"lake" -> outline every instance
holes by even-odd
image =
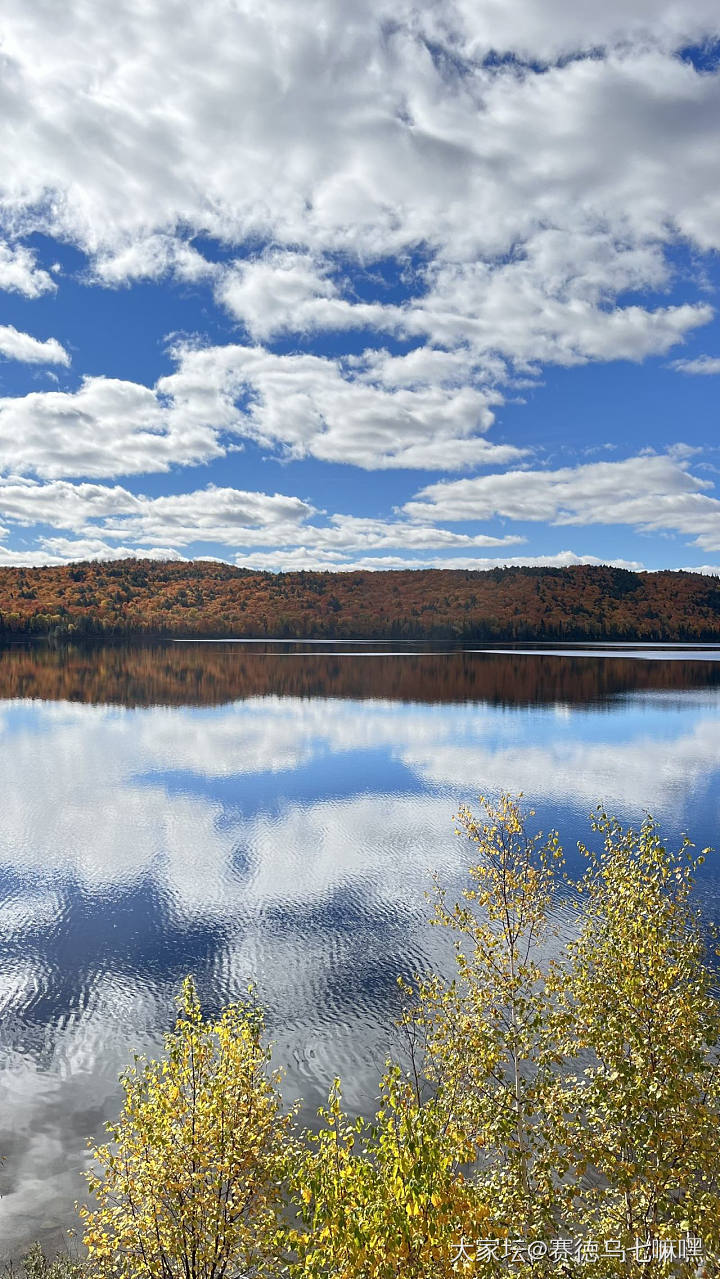
[[[2,822],[0,826],[0,1156],[0,1257],[37,1238],[56,1243],[84,1192],[87,1145],[119,1111],[118,1074],[136,1052],[155,1053],[174,1016],[174,998],[184,975],[193,973],[208,1010],[243,996],[251,979],[265,1008],[288,1100],[301,1095],[307,1123],[339,1072],[348,1109],[369,1113],[398,1006],[397,976],[449,963],[447,943],[427,922],[431,870],[457,896],[472,849],[454,834],[453,813],[482,794],[522,791],[540,829],[558,828],[573,873],[583,870],[575,841],[592,839],[587,815],[599,800],[621,820],[638,824],[649,810],[670,842],[686,831],[699,846],[720,844],[720,649],[708,647],[610,645],[459,651],[419,644],[221,642],[75,647],[15,644],[0,650]],[[720,921],[720,876],[716,859],[708,858],[698,886],[700,905]]]

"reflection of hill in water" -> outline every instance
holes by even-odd
[[[161,643],[153,645],[121,645],[84,647],[13,646],[0,651],[0,698],[28,698],[130,706],[167,705],[215,705],[251,697],[274,696],[393,700],[424,703],[483,702],[513,705],[560,703],[580,705],[602,702],[609,697],[641,691],[674,691],[720,687],[720,662],[645,660],[641,659],[461,652],[412,652],[398,656],[376,651],[367,656],[327,652],[249,650],[239,645],[189,645]]]

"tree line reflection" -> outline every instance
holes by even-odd
[[[59,700],[130,707],[158,705],[211,706],[253,697],[276,696],[435,703],[480,702],[508,706],[564,703],[577,706],[598,704],[614,697],[649,691],[666,692],[709,689],[720,687],[720,663],[688,657],[682,660],[592,656],[460,651],[401,651],[316,649],[294,645],[186,644],[159,642],[151,644],[78,645],[21,644],[0,648],[0,698]]]

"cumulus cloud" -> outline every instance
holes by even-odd
[[[687,462],[673,455],[643,455],[616,462],[599,462],[552,471],[509,471],[501,475],[437,483],[424,488],[402,508],[404,514],[415,520],[465,521],[487,519],[498,516],[513,520],[546,521],[556,525],[625,524],[649,531],[666,530],[695,535],[695,544],[707,550],[720,549],[720,500],[705,493],[713,484],[690,473]]]
[[[60,564],[76,561],[96,560],[143,559],[181,562],[186,558],[173,547],[131,547],[111,545],[98,538],[75,539],[59,537],[43,538],[43,551],[47,556],[46,563]]]
[[[0,468],[19,476],[98,479],[208,463],[251,441],[276,459],[344,463],[367,469],[515,468],[472,491],[470,510],[568,522],[612,522],[690,534],[708,551],[718,544],[716,501],[676,458],[672,478],[650,468],[617,504],[584,492],[585,472],[524,472],[528,449],[488,434],[504,401],[545,366],[664,356],[714,315],[696,280],[673,271],[673,250],[681,240],[698,252],[720,249],[720,202],[715,175],[720,74],[710,59],[686,51],[720,34],[716,6],[708,0],[612,0],[599,8],[589,0],[519,0],[511,7],[489,0],[312,1],[303,7],[213,0],[173,21],[166,0],[120,0],[103,19],[79,0],[29,22],[23,0],[9,0],[4,16],[1,109],[8,126],[0,140],[0,285],[32,297],[56,287],[22,239],[41,231],[88,254],[88,288],[167,278],[199,285],[245,331],[230,345],[177,344],[174,370],[151,386],[112,377],[88,376],[75,391],[49,391],[0,400]],[[182,546],[193,517],[164,511],[105,511],[111,541],[128,520],[143,545]],[[244,546],[273,555],[281,542],[259,546],[256,528],[216,511],[202,533],[248,528]],[[292,336],[349,334],[324,356],[287,350]],[[406,526],[436,519],[429,488],[405,509]],[[330,541],[287,545],[306,554],[343,554],[346,548]],[[715,357],[675,361],[687,373],[711,372]],[[260,346],[282,338],[281,351]]]
[[[0,239],[0,290],[19,293],[28,298],[36,298],[57,288],[56,283],[48,273],[37,266],[35,254],[28,248],[21,244],[12,245]]]
[[[248,566],[267,569],[322,568],[330,569],[427,567],[488,568],[511,564],[562,565],[609,562],[627,568],[643,568],[641,561],[564,550],[540,556],[511,549],[526,542],[523,533],[489,531],[481,526],[495,519],[523,522],[544,521],[554,525],[624,524],[642,531],[676,532],[694,538],[694,544],[708,551],[720,550],[720,501],[706,491],[712,485],[689,470],[694,451],[682,447],[665,455],[646,454],[615,462],[595,462],[554,471],[518,470],[425,486],[390,519],[359,517],[349,513],[325,512],[298,496],[212,486],[185,493],[156,497],[134,493],[123,487],[60,480],[44,483],[24,477],[0,479],[0,510],[10,525],[49,525],[73,537],[42,535],[39,552],[56,558],[112,557],[142,551],[179,555],[207,543],[226,549],[225,557]],[[455,522],[467,525],[462,529],[447,528]]]
[[[71,554],[54,554],[48,550],[39,549],[29,550],[21,548],[0,547],[0,566],[15,567],[43,567],[66,564],[75,557]]]
[[[477,353],[496,352],[519,367],[535,362],[565,365],[621,359],[642,360],[651,355],[665,353],[696,327],[710,322],[714,309],[706,303],[651,308],[611,304],[616,292],[661,282],[666,272],[655,251],[630,251],[600,235],[568,236],[557,230],[543,230],[533,237],[513,260],[497,266],[486,262],[437,264],[429,274],[431,286],[426,296],[411,310],[406,322],[408,330],[427,333],[434,342],[468,344]]]
[[[293,11],[275,0],[260,14],[249,5],[210,0],[203,13],[183,11],[181,22],[169,22],[165,3],[118,4],[103,21],[76,0],[39,24],[28,23],[21,0],[11,0],[4,27],[4,114],[15,126],[6,133],[2,168],[8,208],[86,245],[93,252],[185,225],[240,242],[256,234],[288,245],[328,243],[377,252],[467,235],[469,211],[477,235],[499,234],[499,219],[483,216],[504,206],[512,217],[504,233],[512,237],[542,206],[551,221],[582,182],[587,206],[631,189],[640,199],[637,213],[661,227],[666,203],[700,227],[714,199],[713,175],[703,167],[717,84],[671,56],[673,41],[718,31],[707,0],[679,21],[676,6],[666,4],[651,22],[649,0],[635,0],[608,23],[558,0],[563,18],[554,22],[538,2],[526,4],[528,27],[491,0],[479,4],[474,19],[467,3],[372,3],[353,9],[337,0],[322,0]],[[541,58],[550,47],[594,51],[607,39],[607,56],[577,58],[541,74],[482,63],[487,51],[513,48]],[[533,188],[533,207],[524,210],[518,197],[527,183]]]
[[[524,542],[523,536],[463,532],[401,518],[382,520],[335,513],[321,523],[322,513],[306,501],[292,496],[210,487],[189,493],[156,498],[135,494],[121,487],[12,479],[0,482],[0,507],[7,519],[18,525],[49,524],[74,536],[43,535],[39,549],[28,553],[6,551],[3,563],[54,563],[87,558],[110,559],[136,554],[181,559],[183,549],[208,541],[228,548],[227,559],[249,567],[274,570],[311,569],[384,569],[428,567],[489,568],[510,564],[563,565],[608,562],[568,550],[555,555],[537,556],[514,552],[498,557],[487,557],[487,550],[506,551]],[[613,560],[618,566],[642,568],[636,561]]]
[[[255,339],[265,341],[284,334],[365,329],[431,343],[422,349],[429,356],[437,346],[456,349],[477,380],[505,375],[506,363],[524,368],[532,361],[568,365],[595,360],[641,360],[652,354],[663,354],[696,327],[708,323],[715,313],[707,302],[652,308],[612,305],[617,294],[630,289],[665,286],[669,269],[657,246],[629,246],[602,232],[573,232],[545,228],[531,236],[510,262],[437,260],[414,280],[419,293],[402,304],[363,303],[342,296],[342,284],[351,292],[352,282],[332,279],[330,262],[309,254],[276,250],[233,265],[220,275],[217,296]],[[501,356],[503,362],[491,364],[492,355]]]
[[[0,548],[0,565],[10,567],[48,567],[64,565],[75,561],[98,560],[139,559],[184,561],[185,557],[170,547],[135,548],[109,545],[98,539],[67,539],[59,537],[45,539],[41,549],[31,551],[5,548]]]
[[[131,512],[137,509],[141,499],[120,486],[108,486],[89,483],[74,484],[63,480],[45,483],[22,477],[12,476],[0,479],[0,504],[4,517],[22,525],[47,524],[67,529],[82,530],[90,521],[121,512]]]
[[[139,280],[156,280],[168,275],[189,283],[195,283],[217,275],[217,267],[208,261],[190,244],[179,237],[166,234],[156,234],[131,240],[100,252],[94,261],[94,276],[97,281],[108,286],[126,285]]]
[[[371,469],[408,468],[452,470],[511,462],[523,456],[524,450],[508,444],[494,444],[483,438],[494,419],[493,407],[503,398],[494,388],[474,386],[466,361],[456,363],[454,385],[443,378],[439,359],[436,379],[421,375],[410,359],[404,379],[373,352],[368,359],[346,361],[307,355],[277,355],[258,347],[236,345],[201,347],[186,344],[175,347],[176,371],[160,379],[153,388],[122,379],[86,377],[77,392],[47,391],[0,399],[0,469],[45,477],[129,475],[206,462],[238,447],[242,438],[253,440],[277,455],[291,459],[309,457]]]
[[[104,536],[130,538],[140,543],[160,539],[176,546],[205,541],[236,545],[240,542],[266,542],[268,538],[278,541],[297,537],[297,527],[316,511],[312,505],[296,497],[211,487],[179,495],[155,498],[141,497],[119,518],[107,518],[102,522]]]
[[[171,397],[181,413],[185,407],[213,399],[224,404],[244,397],[244,407],[236,413],[233,429],[290,459],[308,457],[373,469],[399,468],[450,469],[506,463],[523,455],[516,446],[489,443],[483,436],[494,420],[493,406],[503,398],[493,388],[476,388],[467,375],[455,385],[407,382],[387,388],[376,375],[376,359],[343,361],[306,354],[278,355],[260,347],[234,346],[202,348],[177,346],[178,371],[158,383],[158,391]]]
[[[0,357],[28,363],[55,364],[70,366],[70,355],[56,338],[51,338],[44,341],[37,339],[26,333],[18,331],[14,326],[0,325]]]
[[[519,555],[490,558],[470,554],[463,556],[435,556],[424,554],[421,560],[401,555],[349,555],[301,547],[290,550],[253,552],[236,556],[238,566],[267,571],[381,571],[426,568],[469,570],[475,571],[514,566],[549,567],[566,567],[577,564],[604,564],[641,572],[645,567],[641,562],[584,555],[567,550],[548,556]]]
[[[143,541],[149,541],[160,527],[169,541],[179,544],[197,539],[207,533],[225,540],[237,535],[237,530],[287,529],[316,513],[313,506],[297,497],[209,486],[202,490],[164,497],[151,498],[117,485],[112,487],[89,483],[73,484],[63,480],[44,483],[19,476],[0,480],[0,504],[5,517],[25,526],[42,523],[77,532],[102,529],[110,533],[114,519],[120,537],[129,533]]]
[[[712,0],[694,0],[680,5],[668,0],[616,0],[599,5],[593,0],[515,0],[512,6],[471,0],[454,0],[453,14],[465,38],[466,46],[475,57],[482,57],[492,51],[503,53],[513,51],[529,59],[550,61],[579,51],[624,45],[631,41],[670,49],[693,42],[719,30],[717,10]],[[443,15],[441,10],[436,15],[438,29],[442,31]]]
[[[116,4],[102,22],[78,0],[32,24],[20,0],[10,0],[4,25],[3,117],[11,123],[2,143],[3,206],[18,229],[41,228],[84,247],[93,257],[98,277],[112,284],[176,270],[196,278],[208,269],[186,240],[199,231],[239,245],[270,243],[295,256],[295,282],[283,278],[282,260],[235,267],[220,290],[228,303],[260,332],[267,323],[256,302],[264,289],[282,312],[304,272],[299,319],[309,324],[313,312],[344,327],[352,307],[335,293],[317,256],[340,250],[361,264],[426,244],[441,260],[467,264],[516,250],[543,228],[612,242],[620,271],[628,253],[648,258],[647,284],[657,277],[662,250],[678,232],[705,248],[718,246],[720,211],[713,169],[719,78],[674,56],[684,43],[718,34],[716,7],[706,0],[680,5],[636,0],[597,15],[594,4],[527,0],[508,8],[491,1],[375,1],[353,9],[340,0],[320,0],[293,10],[273,0],[259,13],[249,4],[217,0],[170,23],[163,0]],[[486,57],[509,51],[535,61],[576,54],[544,69]]]
[[[237,319],[241,320],[251,336],[262,341],[286,331],[301,332],[323,328],[351,328],[352,305],[340,298],[338,287],[330,278],[329,267],[312,254],[274,249],[256,257],[236,262],[222,272],[217,289],[218,299]],[[356,307],[357,326],[373,317],[376,322],[382,315],[383,307]]]
[[[299,540],[305,548],[312,547],[329,552],[354,551],[358,553],[390,547],[425,552],[432,549],[469,549],[512,545],[524,541],[518,536],[495,537],[487,534],[469,535],[441,528],[414,525],[402,520],[386,521],[339,514],[331,515],[328,525],[307,524],[308,517],[316,513],[312,506],[295,498],[244,493],[229,489],[220,490],[211,488],[181,496],[154,499],[142,498],[132,514],[116,519],[108,518],[102,522],[103,533],[110,537],[131,537],[141,543],[160,538],[180,546],[206,540],[229,546],[285,546],[291,555]]]
[[[696,358],[683,360],[683,359],[674,361],[672,367],[676,370],[687,374],[696,375],[715,375],[720,373],[720,357],[715,357],[707,355],[702,355]]]
[[[68,476],[100,477],[169,470],[172,465],[192,465],[224,455],[225,449],[220,439],[221,432],[238,420],[233,404],[217,395],[212,402],[212,421],[208,424],[204,410],[210,398],[199,392],[195,400],[180,406],[167,402],[154,390],[132,381],[102,377],[86,377],[76,392],[54,391],[32,392],[24,396],[0,398],[0,468],[18,474],[32,474],[49,478]]]
[[[423,554],[433,550],[474,552],[482,548],[503,548],[521,543],[524,538],[513,535],[469,534],[399,519],[386,521],[333,513],[323,525],[309,521],[322,515],[312,504],[294,496],[211,486],[191,492],[155,498],[131,492],[120,486],[109,487],[87,483],[75,485],[63,480],[46,483],[14,477],[0,482],[0,507],[7,519],[19,525],[48,524],[75,534],[75,538],[43,536],[42,549],[54,558],[117,558],[138,551],[179,558],[178,548],[208,541],[233,548],[248,547],[283,548],[289,559],[314,547],[317,555],[341,560],[348,554],[400,548]],[[114,544],[118,541],[132,542],[132,546]]]

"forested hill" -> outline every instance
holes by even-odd
[[[177,563],[127,559],[113,562],[89,562],[59,567],[0,569],[0,634],[157,635],[264,637],[429,638],[456,640],[579,639],[720,640],[720,580],[687,572],[636,573],[602,566],[576,566],[568,568],[511,568],[477,572],[442,570],[331,573],[323,572],[261,573],[214,562]]]

